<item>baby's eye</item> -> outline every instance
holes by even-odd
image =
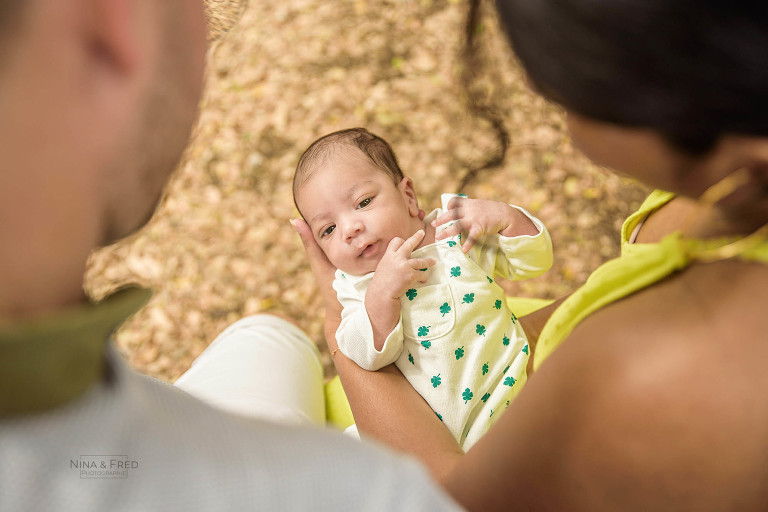
[[[368,206],[371,203],[372,199],[373,198],[366,198],[358,204],[358,209],[364,208]]]
[[[332,225],[327,228],[321,233],[321,237],[329,236],[334,231],[335,227],[335,225]]]

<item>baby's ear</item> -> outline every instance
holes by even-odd
[[[398,188],[401,192],[408,206],[409,214],[413,217],[419,217],[419,207],[413,181],[410,178],[404,177],[399,184]]]

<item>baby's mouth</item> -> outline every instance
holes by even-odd
[[[361,250],[360,255],[365,257],[373,255],[376,251],[377,250],[378,242],[373,242],[375,243],[368,244]]]

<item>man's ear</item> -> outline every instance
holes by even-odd
[[[419,207],[413,181],[409,177],[404,177],[399,183],[398,187],[402,195],[408,206],[409,212],[412,217],[419,217]]]
[[[129,72],[137,66],[140,59],[142,45],[141,41],[142,35],[139,30],[138,18],[144,15],[137,4],[131,0],[85,0],[90,8],[88,32],[89,42],[103,62],[119,73]]]

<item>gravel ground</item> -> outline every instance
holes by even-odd
[[[154,288],[153,300],[118,331],[115,342],[130,364],[139,371],[172,382],[225,326],[244,315],[272,311],[291,316],[321,347],[328,376],[333,370],[321,339],[323,311],[301,244],[287,221],[296,215],[290,190],[294,167],[303,149],[320,135],[346,127],[363,126],[391,142],[407,175],[413,177],[422,207],[428,211],[439,205],[439,193],[456,191],[467,172],[498,152],[498,134],[488,121],[472,114],[466,106],[466,89],[461,86],[461,56],[466,8],[460,1],[420,0],[252,0],[237,25],[210,49],[207,83],[198,124],[188,149],[152,222],[136,236],[92,254],[86,278],[86,291],[96,299],[130,282]],[[546,223],[554,241],[555,267],[545,275],[529,281],[503,284],[508,293],[554,299],[573,290],[602,262],[618,254],[618,230],[624,217],[638,206],[646,190],[591,164],[571,146],[560,110],[530,93],[492,17],[486,15],[479,31],[487,63],[472,90],[501,113],[511,144],[502,165],[476,174],[463,191],[473,197],[503,200],[529,209]]]

